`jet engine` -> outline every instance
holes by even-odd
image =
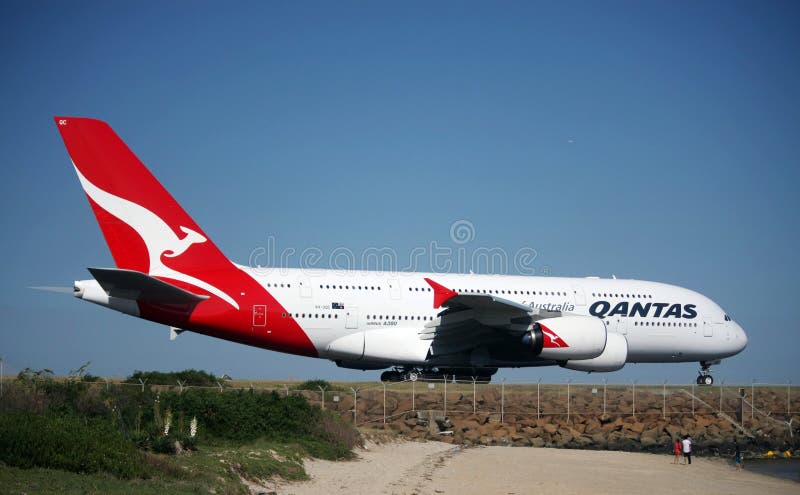
[[[576,360],[569,360],[560,366],[565,368],[580,371],[593,372],[608,372],[620,370],[625,365],[628,351],[628,346],[626,337],[620,334],[614,333],[608,333],[605,348],[600,355],[592,359]]]
[[[530,330],[524,334],[522,341],[525,345],[530,346],[535,354],[540,358],[561,361],[593,359],[601,355],[606,347],[607,332],[604,324],[601,319],[591,316],[570,315],[543,319],[536,321]]]

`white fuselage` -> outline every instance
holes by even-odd
[[[428,277],[460,293],[491,294],[536,309],[602,317],[608,332],[625,335],[628,345],[627,362],[671,362],[712,361],[736,354],[746,347],[747,337],[741,327],[730,319],[718,305],[702,294],[672,285],[637,280],[458,274],[356,272],[294,269],[257,269],[239,267],[249,273],[289,311],[285,318],[294,318],[311,339],[320,357],[335,360],[358,360],[379,364],[431,365],[438,362],[427,353],[428,345],[418,337],[427,324],[433,323],[441,310],[433,308],[433,293],[424,279]],[[344,337],[365,343],[362,356],[338,352],[335,343]],[[538,360],[515,361],[496,357],[483,365],[498,366],[537,366]]]

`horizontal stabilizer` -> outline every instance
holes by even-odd
[[[197,295],[138,271],[122,269],[98,268],[87,268],[104,290],[112,297],[163,304],[196,304],[210,297],[206,295]]]

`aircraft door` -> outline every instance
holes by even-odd
[[[617,332],[623,335],[627,335],[627,329],[628,325],[627,318],[623,317],[619,317],[618,316],[616,328],[617,326]]]
[[[266,305],[253,305],[252,310],[252,325],[254,328],[259,327],[266,327],[267,309]]]
[[[299,283],[300,297],[305,298],[312,298],[312,286],[309,277],[300,277]]]
[[[392,278],[389,282],[390,297],[396,300],[401,298],[402,293],[400,287],[399,280],[396,278]]]
[[[358,329],[358,308],[352,307],[346,310],[346,315],[345,328],[350,329]]]
[[[574,298],[576,306],[586,306],[586,299],[585,294],[583,288],[577,285],[573,285],[572,288]]]
[[[712,324],[711,318],[706,317],[703,321],[703,335],[706,337],[713,337],[713,322]]]

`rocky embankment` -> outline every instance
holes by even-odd
[[[467,445],[500,445],[658,452],[670,453],[675,438],[688,434],[692,436],[696,453],[713,455],[730,452],[736,439],[747,453],[758,455],[768,450],[792,451],[799,456],[800,414],[791,417],[755,414],[753,418],[746,412],[743,426],[741,420],[741,410],[734,409],[739,401],[723,404],[723,412],[705,402],[681,395],[670,396],[666,414],[663,395],[643,393],[636,398],[636,414],[623,412],[633,408],[623,392],[616,397],[610,394],[615,412],[604,414],[597,412],[596,396],[579,391],[570,397],[571,409],[580,413],[547,413],[560,408],[565,397],[550,398],[540,401],[528,394],[507,394],[502,400],[497,393],[478,394],[474,407],[478,412],[473,414],[473,397],[467,393],[448,396],[447,413],[443,411],[441,395],[433,393],[419,394],[413,403],[405,394],[389,395],[385,401],[386,419],[384,424],[384,401],[379,397],[364,396],[360,398],[356,408],[360,424],[393,431],[407,438],[422,438]],[[344,400],[339,410],[345,414],[353,405]],[[502,420],[499,412],[501,399],[504,406]],[[537,401],[540,409],[537,417]]]

